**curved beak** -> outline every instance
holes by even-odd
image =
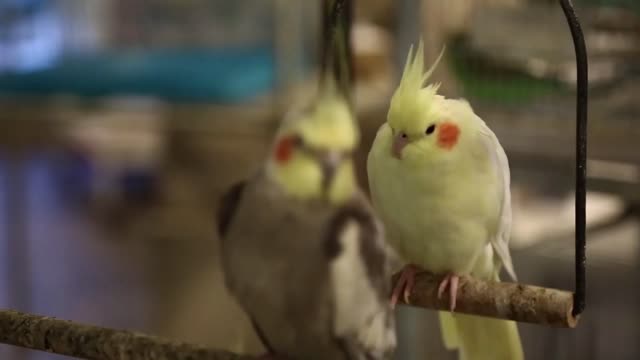
[[[335,174],[337,169],[341,162],[343,157],[340,152],[330,151],[325,153],[320,156],[320,162],[322,170],[323,176],[323,188],[327,189],[331,183],[332,179]]]
[[[399,133],[395,135],[394,136],[392,144],[391,149],[392,156],[398,159],[402,159],[402,151],[404,148],[408,143],[409,142],[408,137],[405,133]]]

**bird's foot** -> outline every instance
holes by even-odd
[[[447,287],[449,288],[450,306],[450,310],[452,313],[455,309],[456,305],[457,294],[459,282],[459,276],[452,273],[447,274],[441,282],[438,289],[438,299],[442,298],[442,296]]]
[[[409,304],[409,297],[415,283],[415,274],[421,269],[414,264],[409,264],[404,267],[392,292],[390,304],[393,309],[397,303],[401,293],[403,294],[403,298],[405,303]]]

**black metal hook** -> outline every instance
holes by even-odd
[[[353,51],[351,45],[351,37],[353,18],[353,0],[324,0],[322,3],[322,30],[321,47],[320,51],[321,55],[321,74],[331,73],[338,86],[338,90],[345,96],[350,104],[352,104],[352,86],[355,80],[354,68]],[[321,81],[326,80],[322,76]]]
[[[585,236],[586,228],[586,171],[587,149],[588,75],[588,65],[586,45],[580,23],[575,13],[571,0],[559,0],[570,29],[575,49],[577,74],[576,133],[576,166],[575,211],[575,281],[574,304],[572,312],[573,316],[577,316],[583,312],[585,307],[586,287],[586,240]]]

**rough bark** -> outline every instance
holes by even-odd
[[[514,283],[486,281],[461,276],[458,291],[455,312],[517,321],[559,327],[575,328],[579,317],[572,316],[573,298],[573,293],[566,291]],[[431,309],[449,311],[448,291],[440,300],[437,295],[442,277],[427,273],[420,273],[416,275],[414,288],[409,298],[409,305]],[[399,275],[397,273],[393,278],[394,285]]]
[[[248,360],[255,358],[164,339],[143,334],[88,325],[9,310],[0,311],[0,342],[16,346],[86,359],[105,360]],[[573,296],[571,292],[515,283],[486,281],[461,276],[455,312],[560,327],[576,327],[579,317],[572,316]],[[436,310],[449,310],[449,300],[447,296],[439,299],[437,293],[442,277],[427,273],[417,273],[413,290],[409,298],[409,305]],[[398,274],[393,277],[393,284],[397,280]]]
[[[253,357],[242,356],[219,350],[215,350],[128,331],[123,331],[87,325],[46,317],[6,310],[0,312],[0,342],[26,348],[87,359],[102,360],[239,360],[256,359]]]

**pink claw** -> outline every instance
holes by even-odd
[[[401,293],[403,294],[403,298],[405,303],[409,304],[409,297],[415,283],[415,274],[420,270],[416,265],[409,264],[404,267],[396,284],[392,293],[390,304],[392,308],[395,308]]]
[[[442,281],[439,286],[438,291],[438,299],[442,298],[442,296],[446,288],[449,287],[450,305],[450,311],[453,312],[456,306],[457,294],[459,282],[459,276],[452,274],[448,274]]]

